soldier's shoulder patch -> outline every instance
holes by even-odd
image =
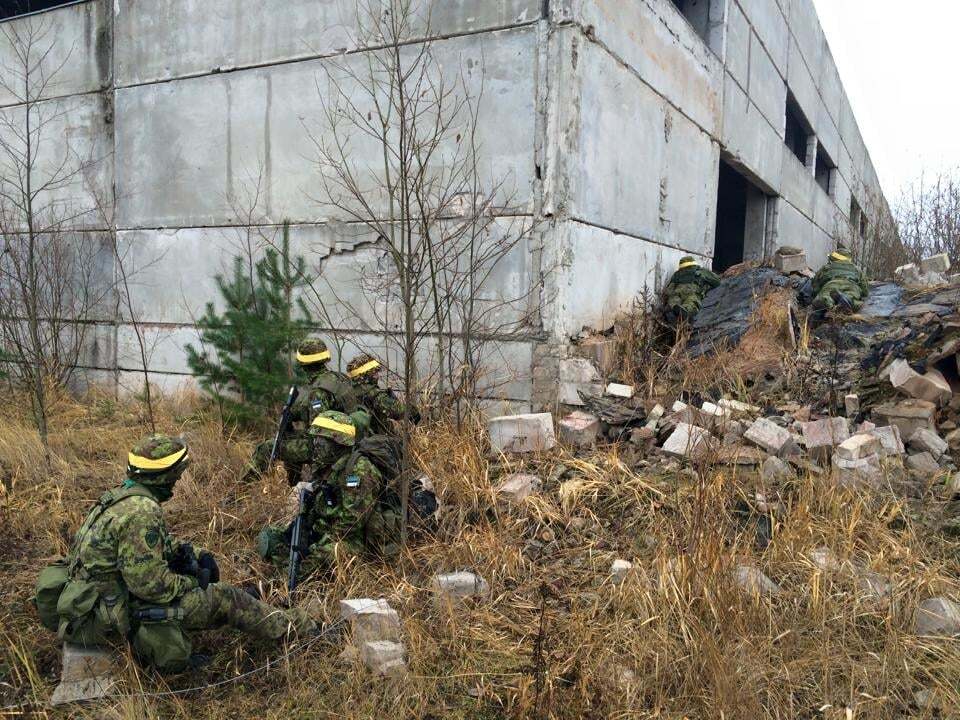
[[[149,547],[154,548],[159,544],[161,537],[160,531],[156,528],[149,528],[145,534],[144,539],[146,543]]]

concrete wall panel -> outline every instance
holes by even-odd
[[[730,5],[740,7],[752,26],[758,37],[781,75],[785,77],[787,69],[789,32],[785,16],[775,0],[737,0]]]
[[[775,189],[780,187],[783,158],[783,140],[780,134],[772,128],[768,122],[739,87],[727,76],[724,94],[724,123],[721,142],[725,150],[754,173],[768,186]]]
[[[725,68],[742,88],[746,89],[749,82],[751,28],[739,5],[732,2],[729,7]]]
[[[120,90],[117,94],[117,127],[118,182],[130,192],[120,203],[119,223],[124,228],[165,226],[186,227],[237,223],[236,204],[262,174],[266,217],[272,220],[315,221],[318,217],[348,219],[350,215],[322,203],[316,147],[312,145],[304,128],[322,135],[326,129],[322,114],[321,94],[329,103],[336,97],[328,88],[334,77],[345,77],[333,61],[313,61]],[[439,65],[447,73],[463,68],[475,96],[483,84],[484,100],[478,124],[478,140],[485,154],[480,169],[487,183],[504,182],[503,200],[519,206],[529,206],[533,181],[535,74],[531,62],[536,37],[532,30],[520,30],[443,41],[434,47]],[[350,160],[367,185],[376,182],[364,173],[380,164],[381,149],[356,129],[344,130],[351,138]],[[359,73],[367,59],[361,53],[342,60]],[[386,201],[371,191],[369,201],[386,215]],[[357,100],[352,83],[345,78],[341,86]],[[448,157],[455,141],[452,136],[445,148]],[[361,103],[372,110],[372,100]]]
[[[118,0],[114,3],[117,40],[117,83],[124,86],[331,55],[378,45],[378,39],[369,37],[372,25],[363,14],[358,20],[356,0],[157,0],[147,3],[137,0]],[[422,1],[416,6],[410,37],[441,36],[500,28],[536,20],[540,9],[538,0],[445,0],[435,4],[429,17],[427,3]]]
[[[768,55],[754,34],[752,42],[750,79],[749,90],[750,96],[761,112],[765,116],[772,128],[779,132],[784,123],[786,96],[786,87],[783,79],[771,61]]]
[[[49,98],[96,91],[108,86],[111,81],[111,43],[108,2],[94,1],[55,9],[51,11],[15,19],[0,24],[0,73],[5,83],[16,84],[23,75],[23,65],[15,49],[31,47],[31,65],[39,62],[39,69],[34,65],[32,74],[48,78],[40,97]],[[25,93],[17,87],[13,92],[0,86],[0,106],[24,102]],[[33,93],[41,89],[35,85]]]

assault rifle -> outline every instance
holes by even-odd
[[[298,512],[291,528],[289,564],[288,569],[288,592],[292,594],[297,584],[300,564],[306,549],[306,540],[308,536],[307,517],[314,489],[310,483],[303,482],[297,486],[298,494]]]
[[[292,420],[292,408],[299,395],[299,391],[296,386],[292,386],[282,410],[277,431],[268,462],[268,468],[276,460],[284,439],[289,429],[290,424]]]

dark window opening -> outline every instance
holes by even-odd
[[[670,0],[678,10],[689,22],[704,41],[707,43],[710,26],[710,0]]]
[[[812,127],[806,118],[792,93],[788,92],[786,106],[785,143],[803,165],[808,166],[808,150],[813,133]]]
[[[833,197],[835,190],[836,171],[837,169],[836,165],[824,149],[821,144],[817,149],[815,174],[816,182],[829,196]]]
[[[713,270],[719,273],[744,261],[748,184],[747,179],[727,163],[720,160],[718,194]]]
[[[75,4],[78,0],[0,0],[0,19],[6,19],[26,14],[40,11],[71,4]]]
[[[859,232],[861,226],[862,212],[860,207],[855,197],[851,197],[851,201],[849,217],[849,223],[854,232]]]

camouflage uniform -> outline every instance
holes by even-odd
[[[351,380],[360,403],[370,412],[373,432],[389,434],[393,432],[393,423],[403,419],[405,408],[403,402],[398,399],[392,390],[380,388],[379,383],[381,364],[371,356],[364,354],[353,359],[348,365],[347,374]]]
[[[328,565],[337,551],[361,555],[365,550],[384,555],[392,555],[398,551],[399,523],[400,514],[385,501],[383,476],[372,461],[354,448],[355,435],[346,436],[330,429],[317,429],[317,423],[328,419],[340,425],[353,426],[352,420],[342,413],[328,412],[318,417],[311,428],[316,440],[315,455],[311,462],[314,471],[312,503],[308,515],[309,539],[308,554],[300,569],[305,575]],[[282,563],[289,559],[290,528],[274,525],[264,529],[258,539],[258,551],[264,559]]]
[[[308,378],[308,383],[301,391],[292,408],[292,428],[282,442],[278,454],[286,468],[289,481],[294,485],[300,478],[302,467],[309,462],[312,446],[308,430],[310,422],[320,413],[331,410],[353,413],[358,409],[359,403],[355,391],[347,377],[326,367],[330,354],[322,340],[309,339],[300,344],[297,354],[297,359]],[[272,438],[256,446],[250,465],[250,474],[261,474],[266,471],[273,443]]]
[[[81,644],[95,645],[129,639],[140,660],[163,671],[180,671],[189,665],[191,644],[183,631],[208,629],[228,625],[264,640],[279,641],[291,630],[303,633],[315,632],[316,624],[300,610],[280,611],[229,585],[215,582],[202,589],[196,577],[174,573],[169,567],[181,544],[167,532],[160,504],[171,497],[174,484],[189,462],[185,445],[178,440],[162,436],[150,436],[131,452],[127,478],[122,487],[105,493],[78,531],[69,557],[70,577],[58,604],[61,639]]]
[[[698,266],[692,256],[685,256],[680,261],[679,268],[674,274],[664,292],[666,305],[674,320],[679,319],[690,320],[700,311],[704,297],[712,289],[720,285],[721,281],[720,277],[711,271]]]
[[[815,309],[825,311],[830,310],[839,305],[854,311],[859,310],[869,293],[869,286],[863,273],[852,261],[849,250],[842,245],[836,252],[832,253],[827,264],[818,271],[813,281],[814,300],[813,305]]]

